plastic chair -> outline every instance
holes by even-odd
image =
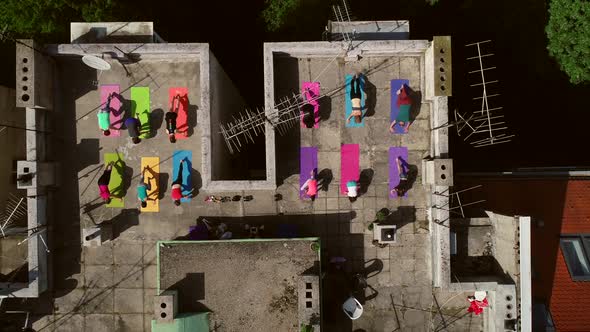
[[[352,320],[356,320],[356,319],[360,318],[363,312],[363,308],[361,304],[357,299],[352,296],[351,296],[344,302],[342,306],[343,310],[348,317]]]

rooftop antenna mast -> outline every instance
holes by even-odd
[[[18,197],[10,193],[6,202],[6,210],[3,217],[0,221],[0,231],[3,237],[6,237],[5,230],[9,229],[11,224],[17,221],[27,217],[27,210],[26,201],[24,197]]]
[[[454,192],[449,192],[448,189],[442,192],[434,192],[434,195],[441,196],[449,198],[448,203],[440,206],[434,204],[433,208],[438,209],[449,211],[449,213],[453,213],[465,219],[464,207],[481,203],[485,202],[485,200],[480,200],[472,202],[464,203],[461,199],[460,194],[469,191],[482,187],[482,185],[477,185],[472,187]],[[439,223],[442,221],[438,221]]]
[[[455,116],[460,118],[459,122],[462,126],[457,126],[457,132],[460,137],[463,129],[467,129],[468,134],[464,137],[464,141],[471,139],[471,144],[475,147],[481,147],[509,142],[514,135],[510,135],[506,133],[508,128],[504,120],[504,115],[497,112],[503,109],[503,106],[491,107],[488,100],[501,94],[495,93],[489,93],[488,88],[499,82],[498,80],[490,80],[486,78],[486,73],[496,69],[496,66],[484,67],[483,58],[493,57],[494,53],[483,53],[481,48],[491,42],[491,40],[486,40],[465,45],[467,47],[474,47],[477,51],[477,56],[468,57],[466,60],[477,60],[478,65],[478,69],[467,72],[478,75],[479,82],[469,85],[472,87],[481,87],[481,95],[472,99],[480,103],[480,110],[476,111],[469,117],[460,115],[456,111]]]
[[[320,99],[320,96],[315,96],[310,99],[305,99],[302,93],[298,94],[293,93],[291,97],[282,97],[272,110],[254,109],[256,110],[247,109],[233,116],[233,120],[225,124],[220,124],[220,131],[231,154],[239,151],[243,144],[251,143],[255,143],[255,137],[265,133],[265,125],[270,124],[275,131],[282,135],[287,134],[291,128],[301,121],[301,113],[300,109],[307,103]]]
[[[349,7],[351,6],[347,4],[346,0],[342,0],[342,5],[333,5],[332,8],[334,16],[335,21],[341,24],[348,23],[352,22]],[[339,34],[342,40],[348,43],[348,50],[352,49],[352,43],[355,38],[356,32],[354,29],[352,33],[345,29],[341,29]]]

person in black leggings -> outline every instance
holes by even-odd
[[[352,106],[352,111],[350,115],[347,119],[348,124],[353,116],[356,123],[360,123],[362,120],[362,109],[361,100],[362,96],[361,89],[361,78],[360,74],[356,74],[351,80],[351,87],[349,96],[351,100]]]
[[[176,94],[172,101],[172,104],[169,111],[165,114],[166,128],[167,133],[169,137],[170,143],[176,143],[175,133],[177,128],[176,126],[176,122],[178,114],[178,110],[180,106],[180,95]]]

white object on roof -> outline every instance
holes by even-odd
[[[351,295],[342,305],[343,310],[348,317],[352,320],[356,320],[356,319],[360,318],[363,312],[363,308],[359,301]]]
[[[486,298],[487,294],[486,291],[475,291],[474,296],[477,301],[482,301]]]
[[[102,59],[98,57],[91,55],[85,55],[82,57],[82,61],[88,66],[95,69],[100,70],[107,70],[111,69],[111,65],[109,63]]]

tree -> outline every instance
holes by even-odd
[[[265,0],[266,7],[261,14],[266,24],[267,29],[270,31],[275,31],[279,29],[285,22],[288,16],[294,12],[296,8],[300,5],[300,0]]]
[[[113,0],[93,0],[89,1],[71,0],[0,0],[0,29],[4,30],[17,38],[35,38],[43,40],[48,37],[62,36],[67,35],[70,21],[109,21],[116,20],[114,13],[118,13]]]
[[[556,59],[562,69],[569,77],[571,83],[577,84],[590,82],[590,3],[586,0],[551,0],[549,10],[549,20],[545,30],[548,38],[548,46],[549,54]]]

